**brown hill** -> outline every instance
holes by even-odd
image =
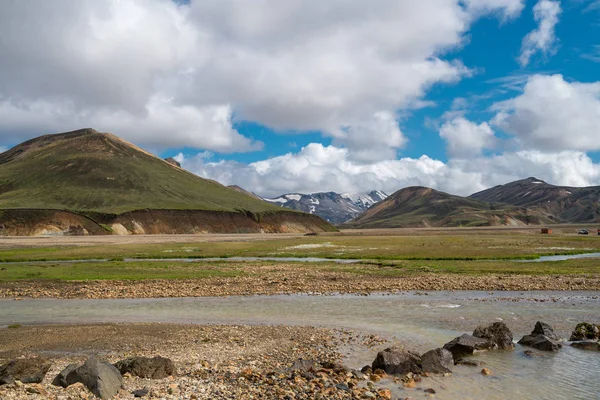
[[[379,203],[370,208],[360,216],[342,227],[361,228],[387,228],[408,227],[477,226],[520,225],[544,223],[550,222],[541,213],[533,212],[521,207],[495,203],[488,203],[472,199],[452,195],[429,188],[421,187],[410,187],[398,191]]]
[[[271,232],[294,231],[305,232],[333,230],[332,226],[317,217],[301,213],[286,212],[277,207],[238,192],[210,180],[203,179],[147,152],[111,134],[95,132],[92,128],[39,137],[20,144],[0,155],[0,228],[4,234],[66,233],[184,233],[209,232]]]
[[[536,178],[532,177],[498,186],[473,194],[469,198],[489,202],[497,202],[519,206],[526,207],[538,213],[542,213],[555,222],[570,223],[589,223],[600,222],[600,187],[569,187],[552,185]]]

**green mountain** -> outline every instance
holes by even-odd
[[[452,195],[429,188],[421,187],[410,187],[398,191],[379,203],[373,206],[357,218],[342,226],[348,228],[387,228],[410,227],[436,227],[518,225],[545,223],[550,222],[543,214],[530,211],[524,208],[504,204],[490,203]]]
[[[71,132],[37,137],[0,154],[0,209],[5,211],[0,221],[10,225],[10,219],[17,217],[35,222],[34,212],[23,213],[17,210],[65,210],[100,223],[110,224],[126,213],[146,214],[142,219],[147,226],[152,220],[148,211],[169,210],[169,218],[162,216],[162,220],[176,218],[174,211],[192,211],[213,212],[210,226],[193,226],[184,232],[224,231],[238,231],[236,220],[250,219],[260,226],[252,228],[244,227],[241,231],[295,231],[332,230],[332,226],[307,214],[284,212],[278,207],[226,187],[214,181],[203,179],[147,152],[109,133],[99,133],[90,128]],[[265,228],[260,225],[265,216],[278,220],[277,224],[285,224],[286,228],[280,229],[271,225]],[[180,233],[177,227],[166,227],[173,222],[167,222],[164,229],[159,228],[157,233]],[[126,229],[131,233],[149,233],[140,221],[141,229]],[[301,225],[307,224],[301,228],[286,224],[286,217]],[[220,230],[218,216],[229,218]],[[201,220],[206,220],[207,215],[202,215]]]

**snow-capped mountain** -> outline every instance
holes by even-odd
[[[285,194],[275,198],[262,198],[267,202],[278,204],[282,207],[284,207],[317,215],[333,224],[340,224],[348,221],[358,216],[371,206],[388,197],[383,191],[374,190],[366,193],[349,193],[339,194],[334,192],[330,192],[306,194],[295,193]]]

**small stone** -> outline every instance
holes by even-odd
[[[34,383],[34,384],[29,385],[26,389],[27,392],[33,394],[38,394],[47,397],[48,393],[44,387],[38,383]]]
[[[143,389],[138,389],[133,391],[132,393],[136,398],[140,398],[145,396],[148,395],[149,391],[149,389],[147,388],[141,388]]]
[[[341,384],[336,384],[335,387],[340,390],[345,391],[350,391],[350,389],[348,385],[343,383],[339,383]]]
[[[406,388],[414,388],[416,387],[416,383],[414,379],[410,379],[402,384]]]
[[[390,400],[392,399],[392,395],[390,390],[388,389],[380,389],[376,391],[379,397],[385,400]]]
[[[491,370],[487,368],[483,368],[481,371],[481,374],[485,376],[488,376],[492,374],[492,371]]]
[[[425,393],[434,394],[437,392],[432,388],[428,388],[424,390]]]

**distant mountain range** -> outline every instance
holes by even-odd
[[[308,194],[294,193],[285,194],[275,198],[264,198],[265,201],[283,207],[316,215],[335,225],[344,223],[357,217],[370,207],[388,197],[386,193],[376,190],[363,193],[348,193],[340,194],[333,192],[325,192]]]
[[[543,213],[551,220],[558,223],[567,223],[571,222],[582,223],[587,222],[591,223],[600,222],[600,186],[588,187],[578,187],[554,186],[536,178],[531,177],[526,179],[498,186],[473,194],[470,198],[488,202],[499,202],[523,207]]]
[[[346,228],[376,228],[478,226],[518,225],[562,223],[593,223],[600,222],[600,187],[586,187],[582,188],[554,186],[536,178],[529,178],[495,187],[474,194],[468,197],[455,196],[429,188],[421,187],[412,187],[401,189],[369,209],[353,220],[340,226]]]

